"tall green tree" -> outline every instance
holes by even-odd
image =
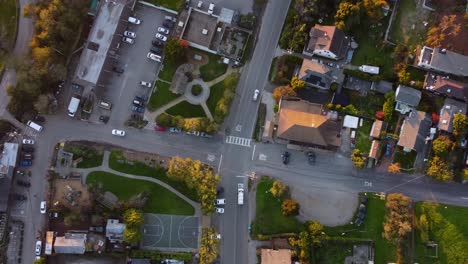
[[[178,39],[172,39],[168,41],[167,41],[164,47],[164,49],[165,57],[169,58],[171,62],[172,61],[176,62],[180,62],[185,60],[186,51],[186,47],[182,45],[181,41]]]
[[[453,179],[453,174],[449,167],[448,163],[442,159],[438,156],[435,156],[429,161],[427,171],[427,175],[439,181],[445,182],[450,180]]]
[[[446,155],[446,154],[454,149],[455,145],[454,143],[448,136],[440,135],[434,140],[432,145],[432,149],[436,155],[440,156],[442,155]]]
[[[465,114],[461,113],[457,113],[454,115],[453,122],[453,131],[458,135],[464,136],[464,135],[468,133],[468,118]]]

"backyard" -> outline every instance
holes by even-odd
[[[206,116],[204,111],[202,107],[199,105],[193,105],[186,101],[183,101],[166,110],[166,113],[175,116],[179,115],[185,118],[204,117]]]
[[[139,180],[131,179],[115,175],[111,173],[99,171],[93,171],[87,177],[86,184],[98,184],[102,186],[103,191],[108,191],[114,194],[122,201],[127,201],[131,198],[141,193],[144,193],[148,195],[148,200],[143,210],[148,213],[184,215],[194,215],[194,208],[189,204],[172,192],[157,184],[151,182]]]
[[[258,235],[259,234],[263,235],[284,233],[295,232],[300,232],[303,228],[302,224],[293,216],[289,216],[287,217],[283,216],[281,207],[282,199],[274,197],[269,191],[273,184],[274,180],[264,176],[258,184],[257,186],[256,199],[256,218],[253,224],[253,232]]]
[[[385,100],[384,96],[381,94],[377,94],[377,93],[369,95],[361,96],[359,92],[345,89],[345,93],[349,96],[350,103],[358,109],[360,115],[372,119],[375,117],[375,112],[382,110],[382,107]]]
[[[366,216],[362,225],[358,227],[350,224],[336,227],[326,227],[325,231],[329,236],[336,237],[345,237],[347,240],[352,241],[354,237],[358,240],[373,240],[375,243],[375,263],[389,263],[395,260],[394,257],[396,254],[396,248],[386,240],[382,238],[383,225],[385,214],[385,199],[381,199],[378,195],[371,193],[367,193],[368,198]],[[333,247],[339,247],[335,250],[329,249],[327,250],[338,252],[341,250],[346,252],[349,248],[348,244],[339,244],[333,245]],[[344,262],[335,262],[339,264]],[[361,198],[364,194],[360,194]],[[342,233],[346,234],[343,236]]]
[[[372,141],[370,137],[370,133],[372,126],[373,122],[369,120],[365,119],[363,119],[363,121],[362,126],[358,128],[356,136],[355,144],[355,148],[360,150],[363,153],[369,153],[372,142]]]
[[[190,199],[194,201],[198,200],[197,196],[196,191],[187,187],[185,183],[170,179],[167,176],[165,169],[156,165],[153,167],[139,161],[129,161],[124,158],[121,151],[113,150],[110,155],[109,162],[109,167],[114,170],[119,172],[131,174],[141,176],[146,176],[154,178],[159,180],[168,184],[184,195]]]
[[[395,19],[393,22],[390,35],[392,40],[397,43],[407,46],[409,50],[413,50],[417,45],[424,43],[426,37],[427,27],[424,26],[423,22],[427,20],[430,12],[424,9],[413,0],[400,0]]]
[[[162,81],[157,81],[156,84],[156,91],[152,93],[149,102],[147,106],[150,111],[153,111],[157,109],[175,99],[180,96],[178,95],[173,93],[169,90],[170,88],[170,84]]]
[[[223,63],[222,64],[221,58],[220,56],[208,53],[204,53],[205,56],[208,56],[208,63],[200,67],[200,77],[206,82],[213,80],[222,75],[227,71],[227,65]]]
[[[408,170],[413,168],[413,167],[417,154],[415,151],[408,152],[404,152],[402,148],[401,147],[397,147],[396,151],[394,156],[393,163],[400,163],[401,168],[404,169]]]
[[[4,0],[0,2],[0,34],[2,37],[2,42],[0,45],[0,72],[3,70],[5,57],[10,49],[12,48],[15,40],[16,22],[17,21],[16,17],[17,13],[16,5],[16,1],[12,0]]]

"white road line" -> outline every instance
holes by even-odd
[[[468,200],[468,197],[461,197],[461,199],[463,199]]]
[[[252,155],[252,162],[254,159],[255,153],[256,145],[254,145]]]
[[[221,154],[219,163],[218,168],[218,173],[220,173],[220,168],[222,163],[223,155]]]

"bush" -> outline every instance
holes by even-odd
[[[290,199],[286,199],[288,200],[284,200],[281,207],[282,207],[282,212],[284,216],[297,215],[299,212],[300,206],[298,202],[294,200]]]
[[[191,93],[196,96],[200,95],[202,93],[203,89],[204,88],[200,85],[196,84],[197,85],[193,85],[191,89]]]
[[[358,70],[344,69],[343,72],[344,74],[355,77],[361,79],[371,81],[378,81],[382,80],[382,76],[378,75],[372,75]]]

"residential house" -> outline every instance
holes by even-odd
[[[444,102],[444,104],[440,111],[440,117],[438,127],[441,131],[446,131],[444,132],[452,133],[453,129],[453,119],[455,114],[457,113],[466,114],[467,108],[467,104],[450,98],[446,98]]]
[[[401,85],[400,84],[397,88],[395,96],[396,103],[395,110],[401,113],[401,114],[405,114],[409,112],[417,107],[421,99],[421,91],[415,89],[407,86]]]
[[[316,24],[310,31],[309,35],[310,39],[304,51],[304,54],[322,56],[330,59],[337,60],[345,58],[347,52],[350,45],[350,41],[348,37],[339,29],[335,26],[328,26]]]
[[[323,110],[322,105],[310,103],[302,100],[290,100],[282,99],[280,103],[277,122],[278,127],[276,136],[281,139],[287,140],[289,144],[293,144],[303,146],[312,146],[321,148],[334,150],[338,149],[341,144],[340,132],[341,126],[339,122],[334,119],[333,115]]]
[[[291,257],[291,250],[287,249],[280,249],[276,250],[272,249],[261,249],[261,264],[291,264],[292,262]]]
[[[424,46],[421,51],[417,63],[418,66],[424,69],[428,70],[442,73],[447,74],[451,74],[457,76],[468,77],[468,57],[461,54],[456,53],[443,48],[432,48]]]
[[[65,233],[65,235],[60,237],[60,236],[55,237],[54,248],[55,253],[60,254],[84,254],[86,249],[86,240],[87,234],[77,233]]]
[[[372,128],[371,126],[370,136],[374,138],[380,138],[381,133],[383,125],[383,121],[379,120],[375,120],[373,123]]]
[[[425,84],[424,86],[425,90],[429,91],[437,95],[443,95],[441,96],[452,98],[463,101],[468,102],[468,83],[459,82],[444,76],[428,73],[425,79]]]
[[[313,87],[321,89],[329,89],[331,84],[333,81],[333,70],[325,65],[312,60],[304,59],[298,75],[298,79],[305,81],[307,85]]]
[[[421,152],[424,148],[426,137],[428,136],[431,124],[431,120],[428,114],[424,112],[420,111],[413,111],[407,116],[403,122],[400,133],[399,139],[397,145],[403,147],[403,151],[410,152],[413,150],[417,152]]]
[[[106,231],[106,238],[112,243],[118,242],[122,242],[123,240],[123,235],[126,225],[123,223],[119,223],[119,219],[109,219],[107,220]]]
[[[385,94],[393,90],[393,87],[391,82],[381,80],[376,82],[374,80],[374,83],[373,81],[370,89],[373,91],[383,94]]]

